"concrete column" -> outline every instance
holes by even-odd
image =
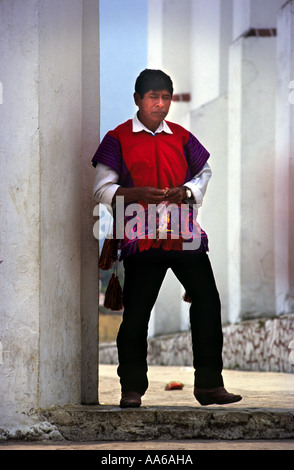
[[[209,240],[209,256],[213,269],[222,304],[222,319],[225,324],[228,320],[228,284],[227,261],[228,254],[227,249],[227,210],[228,184],[227,166],[228,144],[227,132],[228,124],[228,96],[225,94],[190,113],[191,127],[194,131],[199,139],[209,150],[211,154],[209,162],[212,172],[212,177],[205,195],[203,205],[199,212],[200,224],[207,233]]]
[[[294,101],[293,97],[294,81],[294,0],[286,3],[279,13],[278,19],[277,56],[277,75],[276,120],[276,147],[275,170],[275,272],[276,306],[277,314],[294,313],[294,228],[293,224],[294,216],[294,190],[293,186],[294,176],[294,168],[293,164],[294,156]]]
[[[239,320],[275,314],[274,277],[274,140],[275,118],[275,83],[276,61],[274,52],[276,44],[275,37],[249,37],[240,39],[231,46],[230,69],[229,105],[228,174],[228,242],[229,318],[231,322]]]
[[[279,10],[285,2],[285,0],[233,0],[233,15],[234,19],[233,34],[233,41],[253,29],[260,29],[275,28],[277,16]]]
[[[83,0],[83,16],[82,79],[82,135],[81,184],[82,188],[81,207],[81,250],[82,254],[81,267],[81,363],[82,370],[81,383],[81,402],[87,404],[97,403],[98,383],[99,336],[98,315],[99,302],[98,255],[98,242],[93,236],[93,211],[96,204],[93,200],[92,191],[94,170],[90,160],[94,154],[99,144],[100,114],[100,84],[99,55],[99,2],[95,0]]]
[[[38,101],[38,9],[36,1],[18,2],[8,0],[0,2],[0,28],[1,32],[0,51],[0,80],[3,86],[3,102],[0,106],[0,160],[1,164],[0,203],[1,218],[0,263],[0,339],[2,346],[2,355],[0,367],[0,393],[1,397],[0,416],[0,428],[13,427],[27,420],[24,413],[38,405],[39,364],[40,294],[40,177]]]
[[[82,3],[77,1],[61,3],[57,0],[41,2],[39,9],[39,117],[40,139],[40,280],[40,373],[39,378],[40,406],[50,406],[57,403],[79,402],[81,393],[80,377],[81,371],[80,295],[81,279],[80,275],[81,253],[80,247],[81,229],[81,164],[80,155],[81,151],[82,97],[81,75],[82,45]]]
[[[190,108],[190,96],[191,82],[191,0],[183,0],[180,2],[177,0],[149,0],[148,5],[148,67],[161,69],[170,75],[173,81],[175,97],[178,100],[172,104],[168,118],[169,120],[182,123],[183,125],[187,124],[184,120]]]
[[[218,82],[220,68],[219,67],[220,60],[219,53],[219,45],[218,41],[219,37],[220,19],[220,0],[195,0],[192,4],[192,31],[191,40],[192,68],[191,72],[192,76],[193,91],[192,96],[192,108],[194,109],[209,101],[216,98],[219,94],[219,80]]]
[[[187,93],[190,88],[190,8],[191,0],[183,0],[179,2],[176,0],[149,0],[148,5],[148,67],[153,68],[161,68],[172,77],[176,93]]]
[[[97,358],[98,317],[97,246],[91,228],[92,208],[86,203],[91,199],[92,183],[88,180],[89,170],[84,167],[86,157],[90,161],[94,145],[94,133],[98,141],[99,118],[98,107],[99,90],[94,88],[98,84],[98,43],[93,43],[98,37],[98,1],[85,0],[45,1],[29,0],[25,2],[5,0],[0,3],[0,27],[2,34],[0,45],[0,79],[3,89],[3,101],[0,106],[1,204],[0,287],[1,293],[0,336],[0,376],[1,400],[0,429],[18,428],[34,419],[30,411],[40,407],[82,402],[81,368],[91,360],[81,356],[81,345],[86,343],[95,369],[96,379],[90,377],[91,393],[86,393],[86,401],[97,402]],[[86,91],[87,74],[97,67],[92,88]],[[91,44],[97,51],[91,56],[95,63],[89,66],[92,49],[87,49],[88,55],[82,60],[84,47]],[[81,318],[88,322],[88,331],[81,330]],[[89,26],[89,9],[96,14],[96,25],[93,17]],[[90,256],[94,256],[86,270],[86,261]],[[86,109],[90,101],[92,110]],[[85,143],[90,135],[90,144]],[[87,296],[94,299],[86,301]]]
[[[231,34],[232,0],[196,0],[192,2],[191,17],[192,24],[191,29],[191,57],[192,109],[196,109],[202,105],[215,99],[228,90],[227,89],[228,47],[231,41]]]
[[[162,54],[163,32],[162,28],[163,24],[163,0],[148,0],[148,30],[147,59],[149,68],[157,68],[161,69],[163,65],[162,63],[163,59]]]

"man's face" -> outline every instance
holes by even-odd
[[[140,120],[146,127],[154,132],[157,128],[162,120],[167,116],[171,103],[172,98],[170,93],[166,90],[151,90],[146,92],[143,98],[140,98],[139,94],[135,92],[134,96],[135,102],[139,109],[139,113],[138,115]]]

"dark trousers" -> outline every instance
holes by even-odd
[[[123,392],[134,391],[144,394],[148,387],[147,370],[147,344],[148,326],[151,312],[168,268],[172,270],[191,298],[190,315],[193,355],[193,364],[195,372],[195,386],[202,388],[213,388],[223,385],[222,372],[222,347],[223,343],[220,300],[210,262],[207,254],[188,251],[166,251],[159,249],[155,249],[131,255],[124,260],[125,276],[123,295],[124,308],[123,319],[117,337],[117,342],[119,365],[117,370]]]

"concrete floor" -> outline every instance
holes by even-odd
[[[78,450],[113,451],[137,450],[170,451],[187,450],[191,451],[206,450],[294,450],[294,422],[293,424],[293,438],[261,440],[255,439],[232,440],[216,439],[152,440],[131,442],[119,441],[107,441],[75,442],[71,441],[55,442],[24,442],[12,441],[0,443],[0,450]],[[294,374],[290,374],[267,372],[253,372],[225,370],[223,374],[226,387],[228,391],[241,394],[244,398],[241,402],[231,405],[229,409],[220,407],[224,412],[234,409],[239,411],[260,409],[270,413],[276,410],[294,412]],[[186,410],[217,410],[213,406],[201,407],[193,396],[193,369],[188,367],[168,367],[150,366],[148,375],[149,379],[149,388],[143,399],[142,408],[138,412],[155,408],[161,410],[182,407]],[[100,365],[99,388],[100,410],[105,408],[119,412],[120,388],[115,365]],[[164,391],[165,384],[176,379],[184,383],[183,390]]]

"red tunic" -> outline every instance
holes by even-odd
[[[107,133],[100,145],[92,160],[94,167],[99,162],[108,166],[118,173],[119,177],[118,184],[124,187],[142,187],[147,186],[156,187],[161,189],[178,187],[183,185],[199,172],[209,157],[209,153],[202,145],[195,136],[181,126],[167,121],[172,134],[161,132],[154,135],[145,131],[137,132],[132,132],[132,120],[129,120]],[[196,221],[196,213],[190,208],[189,215],[186,222],[180,224],[180,206],[179,210],[179,235],[176,239],[172,238],[169,226],[166,239],[159,239],[155,235],[151,238],[148,223],[148,207],[140,201],[137,202],[143,206],[146,213],[138,218],[134,237],[127,229],[130,216],[124,218],[125,236],[121,243],[121,258],[137,249],[144,250],[153,247],[167,249],[182,249],[183,237],[186,241],[190,232],[191,237],[199,239],[198,250],[207,251],[208,247],[207,237]],[[132,224],[132,230],[134,233],[134,224]]]

